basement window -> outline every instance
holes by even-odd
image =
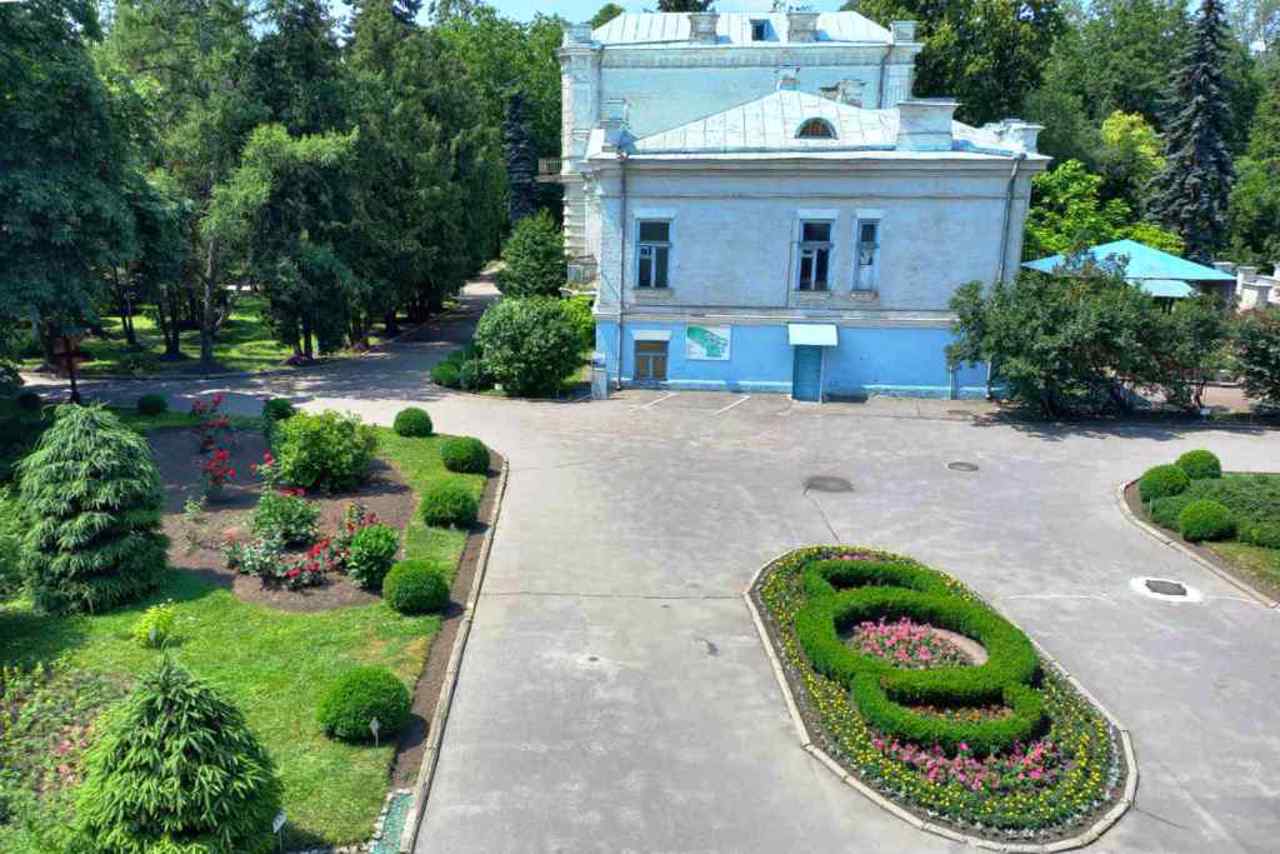
[[[797,138],[806,139],[835,139],[837,135],[832,125],[824,119],[818,118],[812,118],[804,122],[797,133]]]

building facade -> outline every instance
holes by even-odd
[[[956,102],[910,98],[913,62],[920,49],[909,21],[883,29],[854,12],[769,14],[624,14],[594,32],[584,26],[567,31],[563,50],[565,227],[569,250],[596,289],[597,348],[617,384],[787,392],[800,399],[883,394],[960,397],[986,394],[985,368],[948,369],[945,356],[953,319],[947,307],[955,288],[972,280],[991,282],[1016,272],[1032,176],[1048,163],[1034,148],[1038,127],[1014,119],[977,129],[952,121]]]

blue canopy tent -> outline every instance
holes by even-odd
[[[1091,247],[1085,253],[1099,266],[1111,266],[1123,271],[1124,278],[1156,297],[1177,299],[1191,296],[1198,292],[1215,292],[1213,288],[1223,288],[1225,295],[1229,295],[1236,280],[1234,275],[1181,258],[1135,241],[1126,239]],[[1062,254],[1023,263],[1023,267],[1047,273],[1057,272],[1065,265],[1066,259]]]

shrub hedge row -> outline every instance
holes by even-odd
[[[905,561],[826,560],[809,563],[803,575],[808,602],[795,618],[796,636],[815,670],[849,687],[861,712],[886,734],[924,745],[936,743],[952,753],[963,743],[976,752],[991,753],[1030,737],[1044,725],[1043,703],[1038,692],[1029,687],[1039,669],[1039,658],[1026,635],[983,604],[956,594],[942,575],[921,565]],[[855,651],[844,643],[840,635],[863,621],[908,617],[979,640],[987,650],[988,662],[978,666],[919,670],[902,669],[887,660]],[[926,704],[944,707],[977,706],[1005,702],[1013,711],[1008,717],[972,722],[915,712],[905,706]]]
[[[1178,519],[1178,528],[1184,539],[1191,542],[1223,540],[1231,538],[1236,533],[1236,524],[1235,517],[1227,507],[1219,502],[1207,499],[1199,499],[1191,502],[1180,512]]]
[[[1160,498],[1178,494],[1184,491],[1190,483],[1190,479],[1184,470],[1173,464],[1167,464],[1154,467],[1145,472],[1139,482],[1139,491],[1142,501],[1148,503]]]

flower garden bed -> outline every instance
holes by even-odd
[[[902,556],[858,548],[829,546],[800,549],[775,560],[762,571],[749,593],[813,745],[828,755],[861,785],[931,825],[1011,845],[1052,843],[1117,819],[1130,774],[1118,728],[1035,649],[1027,637],[956,580]],[[967,664],[927,634],[936,627],[979,641],[990,657],[982,664]],[[899,635],[888,655],[864,645],[869,622],[879,634]]]

